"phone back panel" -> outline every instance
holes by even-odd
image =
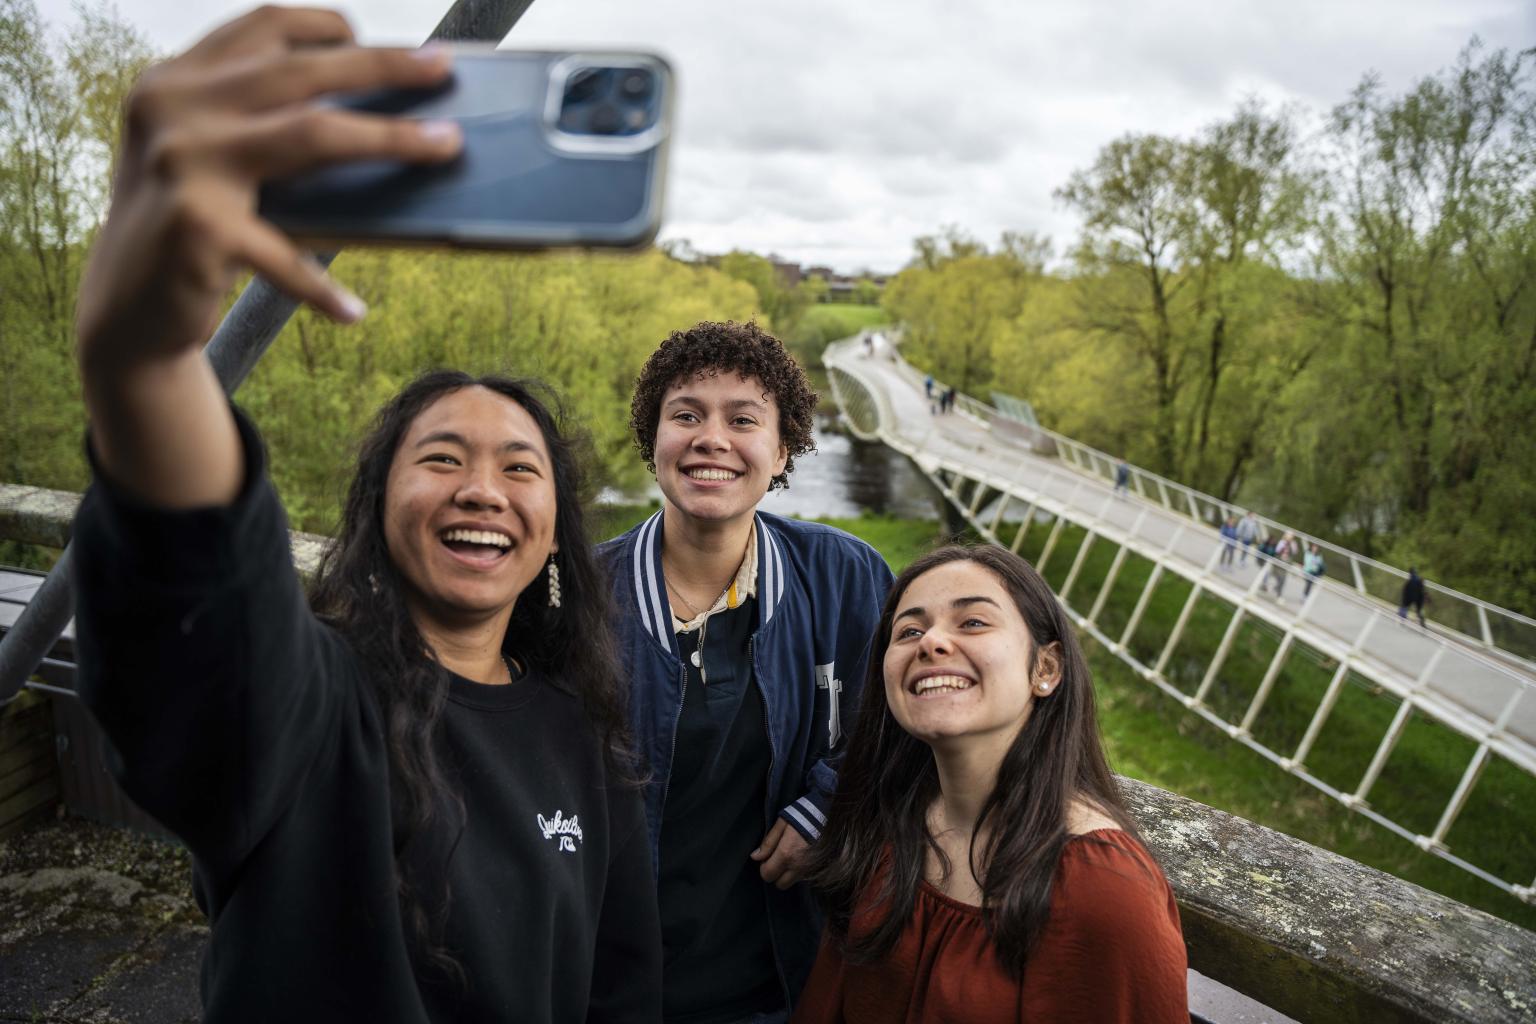
[[[436,93],[382,93],[343,101],[346,106],[425,119],[452,119],[462,126],[466,143],[461,157],[448,165],[422,166],[372,160],[341,165],[266,184],[261,191],[261,214],[296,236],[336,240],[399,240],[504,248],[538,248],[572,246],[639,246],[651,241],[659,227],[670,122],[672,79],[666,63],[650,55],[623,55],[648,62],[658,82],[660,113],[656,128],[633,145],[589,146],[551,129],[549,104],[551,73],[570,53],[472,51],[456,53],[452,87]]]

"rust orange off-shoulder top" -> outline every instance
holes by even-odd
[[[1069,1021],[1096,1024],[1187,1024],[1186,955],[1173,892],[1152,858],[1136,840],[1122,831],[1106,828],[1074,837],[1065,845],[1053,884],[1051,914],[1018,982],[1009,976],[996,957],[978,907],[956,901],[923,882],[911,919],[886,960],[875,964],[850,964],[825,940],[791,1024],[990,1024]],[[850,929],[857,935],[862,917],[856,912]]]

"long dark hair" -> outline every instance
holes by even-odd
[[[579,696],[615,776],[630,782],[636,779],[618,660],[613,642],[612,603],[606,576],[596,561],[584,521],[585,479],[581,435],[565,431],[535,390],[550,394],[542,385],[495,375],[476,377],[458,371],[435,370],[422,373],[380,409],[362,442],[335,539],[323,557],[309,594],[312,610],[345,637],[361,662],[378,698],[384,721],[390,762],[395,844],[395,874],[402,912],[411,935],[428,960],[454,975],[457,966],[431,937],[445,917],[447,899],[431,900],[439,909],[429,914],[427,899],[413,890],[401,867],[401,856],[411,840],[447,817],[450,827],[463,827],[463,804],[441,770],[434,741],[450,687],[450,673],[435,659],[409,613],[403,581],[387,551],[384,528],[386,485],[395,453],[415,418],[441,397],[471,386],[491,390],[518,404],[536,421],[550,455],[556,498],[556,532],[562,606],[549,607],[547,574],[541,572],[517,600],[502,644],[504,652]]]
[[[872,645],[860,709],[824,832],[812,851],[807,877],[826,905],[830,932],[852,962],[874,962],[889,953],[912,914],[928,851],[934,851],[946,873],[951,867],[927,827],[928,811],[941,792],[931,748],[901,728],[887,704],[882,666],[898,604],[913,581],[938,566],[970,560],[993,573],[1010,593],[1025,623],[1036,655],[1052,643],[1060,646],[1061,680],[1049,697],[1038,699],[1000,764],[996,786],[983,805],[972,836],[970,867],[982,888],[984,920],[1001,963],[1015,978],[1021,977],[1028,952],[1046,924],[1056,866],[1068,838],[1066,823],[1069,805],[1079,800],[1104,813],[1133,836],[1138,834],[1104,756],[1098,732],[1089,669],[1063,609],[1039,574],[1024,559],[996,547],[945,546],[913,562],[896,580],[888,594]],[[875,927],[849,936],[855,907],[875,909]]]

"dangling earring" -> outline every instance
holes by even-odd
[[[548,587],[548,605],[552,608],[561,608],[561,594],[558,565],[555,560],[555,555],[552,551],[547,565]]]

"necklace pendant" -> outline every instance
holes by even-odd
[[[696,668],[701,668],[701,656],[700,651],[694,650],[690,656],[690,663]]]

